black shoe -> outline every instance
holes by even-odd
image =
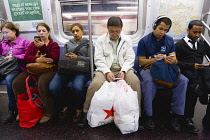
[[[191,118],[186,117],[188,118],[184,118],[184,123],[185,129],[189,132],[194,133],[198,133],[199,132],[198,128],[195,127],[194,123]]]
[[[144,127],[147,129],[155,129],[155,125],[153,120],[152,117],[153,116],[146,116],[144,122]]]
[[[202,120],[202,123],[204,127],[205,128],[210,130],[210,118],[207,119],[207,118],[206,114]]]
[[[83,128],[88,126],[87,113],[83,113],[83,115],[81,119],[77,124],[78,127]]]
[[[179,132],[181,127],[180,124],[179,119],[179,115],[173,114],[171,114],[170,123],[170,129],[174,131]]]
[[[3,123],[8,123],[16,120],[17,112],[17,108],[15,107],[9,107],[8,113],[7,116],[3,121]]]
[[[209,99],[208,98],[208,94],[203,94],[203,95],[199,97],[199,99],[200,103],[204,105],[208,105]]]
[[[143,122],[141,117],[139,117],[139,126],[138,130],[140,130],[140,131],[144,130]]]

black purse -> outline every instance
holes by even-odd
[[[4,56],[0,56],[0,75],[4,75],[3,76],[13,73],[19,72],[20,70],[19,62],[17,58],[16,57],[12,57],[8,59],[6,59],[5,61]]]
[[[90,70],[90,62],[88,61],[86,61],[78,59],[72,59],[64,57],[60,58],[58,65],[58,74],[67,75],[74,73],[88,73]],[[84,44],[87,44],[88,46],[87,42],[83,42],[85,43],[82,43],[78,46],[77,46],[73,52],[73,53],[77,54],[78,52]]]

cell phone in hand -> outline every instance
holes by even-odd
[[[39,36],[34,36],[34,40],[36,40],[41,41],[41,37]]]
[[[114,81],[121,80],[123,79],[121,78],[114,78]]]

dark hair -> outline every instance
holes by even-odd
[[[42,26],[46,28],[49,33],[50,31],[50,27],[45,23],[39,23],[36,27],[36,31],[38,28],[38,26]],[[49,35],[48,39],[51,40],[52,39],[50,35]]]
[[[192,29],[194,25],[199,26],[204,26],[202,22],[199,20],[192,20],[188,25],[188,29]]]
[[[75,23],[70,26],[70,31],[72,31],[72,28],[76,26],[79,27],[83,32],[83,26],[79,23]]]
[[[16,32],[16,34],[17,38],[20,34],[20,32],[18,26],[11,22],[4,22],[1,26],[1,31],[3,27],[5,27],[11,30]]]
[[[162,22],[166,24],[166,25],[170,25],[169,28],[167,32],[169,31],[172,25],[172,23],[171,19],[165,16],[158,16],[156,20],[154,22],[153,27],[154,31],[161,22]]]
[[[113,17],[115,16],[109,18],[107,23],[107,27],[112,26],[114,26],[121,27],[122,29],[123,25],[122,21],[120,17]]]

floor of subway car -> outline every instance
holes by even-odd
[[[172,132],[169,128],[167,122],[167,115],[162,114],[162,112],[156,113],[155,121],[156,123],[156,130],[146,130],[138,131],[134,133],[128,134],[123,135],[119,130],[114,124],[114,123],[95,128],[88,127],[83,129],[77,127],[72,121],[71,112],[66,120],[61,120],[57,118],[53,119],[46,123],[42,124],[38,124],[31,128],[23,128],[19,127],[19,123],[17,122],[7,123],[9,124],[0,123],[0,139],[3,140],[112,140],[118,139],[123,140],[144,140],[142,139],[149,140],[175,140],[173,139],[180,140],[210,140],[210,131],[203,128],[201,120],[205,113],[206,106],[202,105],[198,101],[196,108],[195,116],[193,119],[196,125],[199,129],[199,134],[192,134],[187,132],[183,127],[180,132]],[[0,93],[0,116],[1,122],[5,116],[7,112],[7,93]],[[162,106],[158,106],[159,110],[164,110],[164,102],[160,100]]]

